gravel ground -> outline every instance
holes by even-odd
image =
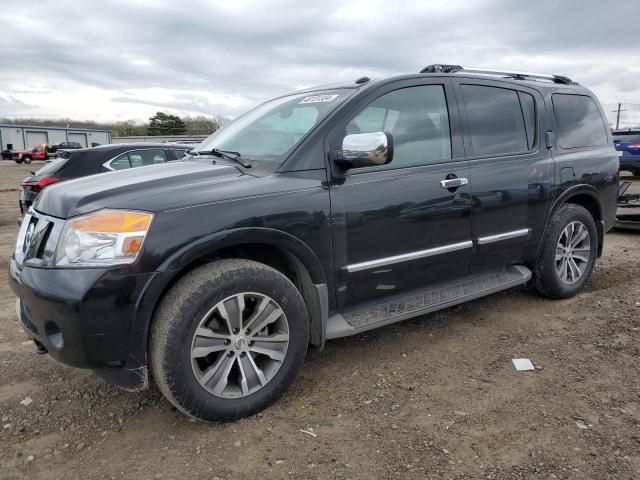
[[[177,413],[157,392],[127,393],[106,384],[87,371],[68,368],[38,354],[14,320],[14,299],[4,274],[0,275],[0,479],[146,479],[161,478],[244,479],[316,478],[453,479],[640,479],[640,233],[615,231],[607,235],[605,251],[586,290],[574,299],[558,301],[545,300],[526,288],[515,289],[434,314],[328,344],[324,352],[311,351],[301,374],[281,400],[261,414],[231,424],[199,424]],[[5,272],[17,231],[17,183],[33,168],[0,161],[0,269]],[[530,357],[537,368],[532,372],[514,372],[511,358]],[[311,428],[315,436],[300,432]]]

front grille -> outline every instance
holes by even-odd
[[[52,266],[56,240],[64,223],[62,220],[52,218],[38,213],[30,209],[29,213],[25,215],[20,231],[16,247],[15,258],[20,265],[26,263],[40,266]]]
[[[31,219],[25,235],[23,246],[23,251],[25,255],[25,260],[36,258],[41,258],[43,247],[49,234],[51,225],[47,220],[33,216]]]

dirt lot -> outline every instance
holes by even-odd
[[[435,314],[328,344],[324,352],[311,351],[301,374],[282,399],[262,414],[230,424],[198,424],[179,414],[155,392],[127,393],[107,385],[87,371],[71,369],[38,355],[14,320],[14,297],[7,285],[6,273],[0,273],[0,479],[202,478],[211,479],[260,478],[360,478],[621,479],[640,478],[640,233],[613,232],[607,235],[606,248],[587,289],[573,300],[549,301],[522,287]],[[17,231],[17,184],[32,167],[0,162],[0,271],[5,272]],[[535,372],[515,372],[510,362],[513,357],[530,357],[536,366]],[[317,436],[313,437],[299,431],[310,426]]]

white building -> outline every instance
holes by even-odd
[[[110,130],[103,130],[79,128],[67,128],[0,124],[0,145],[2,150],[7,149],[10,145],[12,150],[29,149],[37,145],[44,144],[56,144],[66,141],[73,141],[78,142],[84,147],[89,147],[95,144],[107,144],[112,143],[112,135]]]

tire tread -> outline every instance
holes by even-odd
[[[176,381],[167,370],[169,360],[167,346],[170,340],[175,337],[183,322],[181,311],[188,310],[196,305],[201,298],[205,298],[212,283],[224,284],[236,281],[239,277],[252,278],[260,278],[271,281],[286,281],[290,288],[288,293],[295,297],[291,300],[305,305],[302,297],[293,283],[278,271],[266,265],[251,260],[239,259],[223,259],[197,267],[178,280],[162,299],[154,315],[150,329],[148,346],[150,373],[162,394],[178,409],[191,417],[208,420],[231,420],[258,412],[277,399],[296,374],[303,363],[307,345],[295,361],[296,368],[284,375],[268,400],[263,404],[228,415],[213,417],[199,410],[195,404],[186,404],[184,400],[189,395],[181,395],[176,389]],[[306,334],[308,340],[308,319],[304,318]]]

